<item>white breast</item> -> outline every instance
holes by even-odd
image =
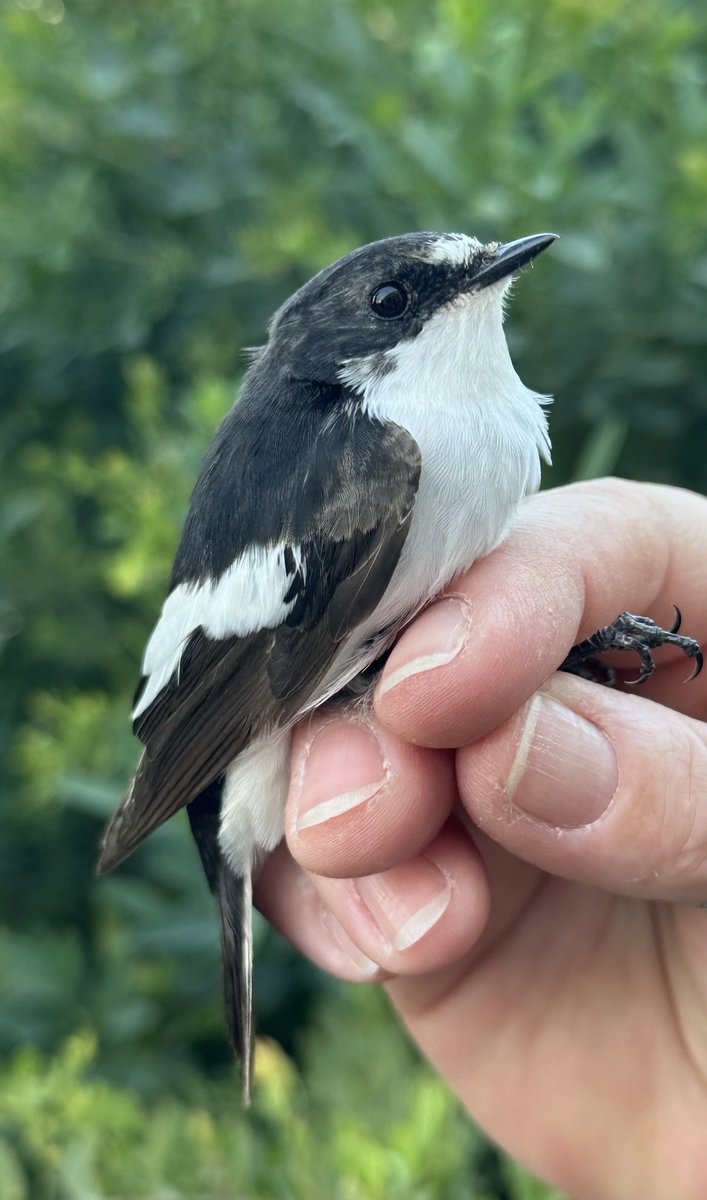
[[[374,362],[350,363],[342,378],[360,393],[362,405],[371,416],[401,425],[411,433],[421,449],[422,471],[410,529],[398,566],[379,606],[341,651],[307,707],[314,708],[333,695],[385,648],[376,634],[394,632],[459,573],[495,547],[506,536],[516,507],[525,494],[540,485],[540,457],[549,458],[549,444],[542,398],[526,389],[513,369],[502,332],[501,289],[491,288],[477,296],[464,298],[433,316],[418,337],[391,352],[395,367],[382,377]],[[288,787],[289,732],[285,731],[252,747],[234,762],[227,773],[220,836],[221,847],[237,873],[249,869],[258,848],[271,848],[281,836],[282,811]]]
[[[429,320],[420,334],[390,352],[395,367],[386,374],[369,370],[365,360],[350,364],[341,377],[361,394],[363,407],[372,416],[401,425],[411,433],[421,449],[421,477],[409,533],[397,568],[379,607],[354,638],[326,680],[328,686],[342,671],[348,674],[363,643],[381,629],[402,624],[457,575],[504,540],[520,500],[540,485],[540,457],[549,462],[549,441],[543,404],[550,401],[525,388],[512,366],[502,327],[502,288],[489,288],[477,295],[462,297]]]

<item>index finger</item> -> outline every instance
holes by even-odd
[[[433,747],[463,746],[496,728],[524,703],[561,664],[571,647],[628,609],[671,627],[676,603],[683,612],[683,631],[702,642],[707,640],[707,500],[681,489],[606,479],[544,492],[525,503],[512,533],[499,549],[476,564],[405,630],[389,657],[376,694],[376,710],[381,721],[406,740]],[[665,664],[641,694],[673,704],[691,715],[702,715],[707,707],[707,673],[687,688],[681,686],[690,669],[679,650],[665,650]],[[630,679],[635,662],[624,655]]]

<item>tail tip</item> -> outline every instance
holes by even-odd
[[[252,1072],[249,1065],[244,1062],[242,1065],[242,1098],[243,1106],[246,1110],[251,1107],[253,1096],[253,1085]]]

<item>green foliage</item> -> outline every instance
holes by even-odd
[[[75,1034],[49,1062],[32,1049],[19,1053],[0,1075],[0,1200],[98,1200],[121,1197],[175,1200],[215,1196],[237,1200],[309,1200],[319,1196],[334,1200],[494,1200],[485,1178],[483,1142],[442,1084],[415,1058],[374,992],[361,993],[356,1003],[342,1003],[308,1050],[303,1077],[275,1042],[260,1041],[257,1056],[257,1085],[253,1109],[243,1113],[234,1086],[193,1081],[186,1095],[162,1096],[148,1107],[137,1092],[105,1083],[92,1074],[98,1048],[91,1033]],[[503,1200],[563,1200],[515,1167],[509,1175]],[[339,1058],[343,1041],[351,1044],[351,1019],[357,1066],[347,1083],[330,1065]]]
[[[137,1126],[146,1147],[145,1112],[124,1087],[152,1096],[226,1064],[213,911],[183,822],[160,831],[114,879],[94,881],[93,866],[101,825],[124,787],[137,757],[126,718],[144,640],[158,611],[198,460],[237,390],[244,347],[261,341],[272,310],[311,272],[364,240],[416,228],[461,229],[505,239],[550,227],[562,239],[517,289],[508,327],[521,376],[539,390],[553,393],[554,482],[608,472],[707,487],[707,374],[703,341],[707,292],[707,106],[707,11],[700,0],[410,0],[231,0],[120,4],[99,0],[8,0],[0,12],[0,345],[2,400],[0,407],[0,757],[0,909],[0,1051],[31,1042],[49,1052],[79,1027],[96,1031],[97,1049],[89,1081],[64,1058],[51,1068],[30,1057],[13,1066],[9,1092],[47,1073],[56,1103],[65,1071],[96,1120],[115,1102],[117,1127]],[[313,998],[338,994],[260,926],[258,975],[261,1028],[292,1045]],[[336,1165],[362,1160],[368,1132],[341,1132],[357,1064],[339,1044],[337,1064],[310,1055],[305,1076],[338,1079]],[[408,1116],[419,1148],[425,1103],[431,1125],[451,1118],[428,1080]],[[0,1143],[0,1180],[24,1195],[22,1146]],[[111,1187],[119,1182],[93,1165],[90,1137],[59,1159]],[[175,1129],[185,1112],[156,1097],[154,1129]],[[210,1116],[222,1164],[235,1152],[224,1117]],[[508,1183],[509,1195],[532,1196],[531,1185]],[[399,1133],[370,1151],[385,1158]],[[386,1083],[376,1076],[361,1112]]]

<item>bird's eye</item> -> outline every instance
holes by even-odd
[[[395,281],[391,281],[382,284],[375,288],[371,295],[370,300],[371,307],[376,316],[386,319],[393,319],[399,317],[406,311],[409,301],[409,296],[407,291],[401,283]]]

